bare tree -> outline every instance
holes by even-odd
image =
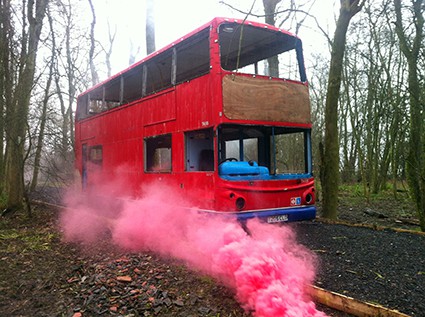
[[[275,17],[276,12],[276,8],[277,4],[282,0],[263,0],[264,9],[265,15],[265,22],[269,24],[274,26],[276,22]],[[267,59],[268,64],[269,74],[269,75],[273,77],[279,77],[279,60],[277,55]]]
[[[41,155],[42,151],[45,134],[45,130],[47,118],[47,110],[48,104],[51,94],[50,90],[53,78],[54,66],[56,55],[55,34],[53,29],[53,25],[52,16],[49,11],[48,18],[50,28],[50,32],[53,39],[52,41],[51,58],[49,62],[48,70],[48,76],[44,90],[44,94],[41,105],[41,114],[39,120],[40,121],[38,133],[37,142],[35,146],[35,150],[33,172],[30,188],[31,192],[35,190],[37,185],[40,168]]]
[[[263,0],[263,3],[265,15],[265,22],[271,25],[275,25],[276,6],[282,0]]]
[[[117,29],[116,24],[112,33],[111,26],[109,21],[109,19],[107,23],[108,27],[108,38],[109,40],[108,47],[107,51],[105,48],[105,58],[107,69],[107,75],[109,78],[112,74],[111,57],[113,49],[113,46],[115,39],[117,31]]]
[[[92,84],[93,85],[97,84],[99,82],[99,78],[96,69],[94,61],[95,55],[96,44],[95,35],[96,15],[94,6],[92,0],[88,0],[90,7],[92,15],[92,19],[90,31],[90,46],[89,59],[91,72]]]
[[[340,0],[341,7],[332,45],[331,60],[326,98],[325,119],[325,134],[324,151],[322,155],[323,175],[323,179],[321,180],[323,192],[323,215],[328,218],[337,218],[339,171],[339,153],[338,120],[338,101],[340,94],[341,77],[343,66],[343,60],[345,49],[346,35],[351,18],[360,11],[365,1],[355,0]]]
[[[31,99],[30,118],[30,136],[29,140],[33,144],[27,164],[28,175],[32,170],[31,190],[41,190],[45,185],[52,189],[58,184],[66,184],[73,180],[73,150],[74,140],[73,113],[72,109],[75,108],[76,94],[91,85],[91,74],[89,57],[90,43],[90,23],[86,25],[82,24],[77,13],[83,9],[78,5],[88,6],[87,2],[77,4],[68,0],[61,0],[50,4],[48,17],[50,28],[45,30],[42,36],[45,40],[42,47],[44,54],[38,58],[37,64],[39,69],[38,74],[39,79]],[[49,193],[55,193],[50,189]]]
[[[54,22],[57,28],[57,37],[51,37],[52,45],[57,48],[57,53],[51,52],[56,55],[55,64],[54,80],[56,88],[56,92],[55,96],[56,100],[56,115],[52,122],[53,136],[50,146],[54,151],[54,155],[51,155],[49,165],[50,174],[57,180],[64,181],[69,181],[68,176],[73,164],[74,129],[73,108],[74,108],[78,91],[84,90],[97,79],[97,73],[93,59],[95,54],[94,45],[97,43],[90,32],[89,38],[82,35],[87,32],[87,28],[79,23],[78,13],[81,9],[75,4],[68,0],[57,1],[57,17]],[[89,45],[81,45],[81,39],[85,39]],[[93,24],[93,20],[89,27],[92,31]]]
[[[155,51],[156,50],[155,43],[155,35],[154,14],[154,0],[147,0],[146,2],[147,6],[146,17],[146,42],[147,54],[149,54]]]
[[[408,19],[403,19],[403,13],[401,0],[394,0],[394,4],[396,16],[395,30],[398,36],[400,48],[406,58],[408,66],[408,84],[410,107],[410,131],[409,150],[407,166],[409,185],[415,201],[418,216],[420,223],[421,230],[425,232],[425,132],[425,101],[421,89],[419,77],[418,62],[423,43],[424,31],[424,13],[425,9],[424,0],[411,0],[411,7],[409,8],[412,13],[412,28],[403,24]],[[413,33],[409,34],[410,30]]]
[[[312,135],[312,142],[313,158],[319,158],[320,147],[323,146],[321,142],[324,134],[324,119],[325,97],[323,92],[326,91],[328,74],[328,65],[329,63],[327,58],[320,54],[315,54],[313,59],[315,63],[311,69],[310,75],[309,86],[312,109],[311,113],[312,115],[313,128],[314,132]],[[313,159],[316,164],[314,166],[314,173],[319,176],[319,179],[322,179],[321,174],[323,170],[320,159]],[[321,192],[317,191],[317,195]]]
[[[130,41],[130,45],[129,60],[129,65],[133,65],[131,64],[135,63],[137,55],[140,53],[141,48],[140,46],[134,47],[134,45],[132,41]]]
[[[19,71],[16,84],[14,88],[12,99],[7,105],[6,116],[6,171],[5,186],[7,197],[7,208],[14,210],[22,207],[24,192],[24,147],[27,135],[28,115],[31,93],[34,86],[34,78],[36,67],[36,60],[42,27],[48,3],[48,0],[29,0],[26,4],[25,8],[22,12],[22,31],[20,41],[20,58],[18,67]]]
[[[0,76],[0,153],[0,193],[4,193],[5,167],[5,161],[4,152],[5,148],[3,140],[5,139],[5,125],[4,116],[7,105],[11,103],[12,97],[12,93],[14,82],[11,69],[12,58],[11,41],[13,34],[11,22],[11,15],[12,11],[10,5],[10,0],[0,1]]]

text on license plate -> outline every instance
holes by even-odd
[[[273,223],[284,222],[288,221],[288,215],[284,214],[284,215],[271,216],[267,218],[267,222],[269,223]]]

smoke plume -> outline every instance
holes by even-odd
[[[164,188],[151,186],[150,192],[145,192],[142,199],[135,200],[125,199],[109,199],[87,193],[83,196],[69,193],[66,199],[67,208],[62,213],[61,224],[65,240],[86,243],[94,243],[98,239],[110,236],[117,246],[135,252],[152,251],[164,256],[183,260],[190,267],[210,275],[234,290],[238,301],[244,309],[257,317],[275,317],[279,316],[298,317],[304,316],[323,317],[327,315],[316,310],[315,305],[307,295],[307,288],[313,281],[315,273],[313,255],[305,248],[296,243],[294,232],[287,226],[269,225],[254,219],[247,222],[249,235],[234,218],[201,213],[194,208],[183,208],[184,204],[183,200]]]

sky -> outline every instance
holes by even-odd
[[[116,28],[117,33],[112,56],[113,74],[127,67],[130,48],[133,53],[137,52],[136,61],[146,56],[145,33],[146,0],[96,0],[94,3],[97,17],[96,36],[106,43],[108,39],[108,22],[112,29]],[[230,7],[220,3],[220,0],[155,0],[154,9],[156,41],[156,49],[159,49],[207,22],[217,16],[237,18],[244,18],[244,15],[231,9]],[[324,52],[328,51],[326,39],[316,28],[313,19],[307,19],[305,27],[301,28],[299,35],[303,41],[307,68],[311,54],[319,50]],[[322,28],[324,28],[332,38],[334,29],[335,12],[340,8],[335,4],[335,0],[317,0],[309,12],[316,16]],[[225,0],[231,5],[245,11],[249,10],[254,0]],[[263,14],[262,0],[255,0],[254,13]],[[249,20],[256,20],[263,22],[264,18],[249,17]]]

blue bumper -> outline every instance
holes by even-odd
[[[218,214],[229,217],[236,217],[240,221],[245,221],[254,218],[258,218],[266,222],[272,223],[283,222],[290,222],[315,219],[316,215],[316,206],[302,206],[298,207],[282,208],[268,209],[256,210],[241,212],[219,212],[207,210],[201,210],[209,213]]]

